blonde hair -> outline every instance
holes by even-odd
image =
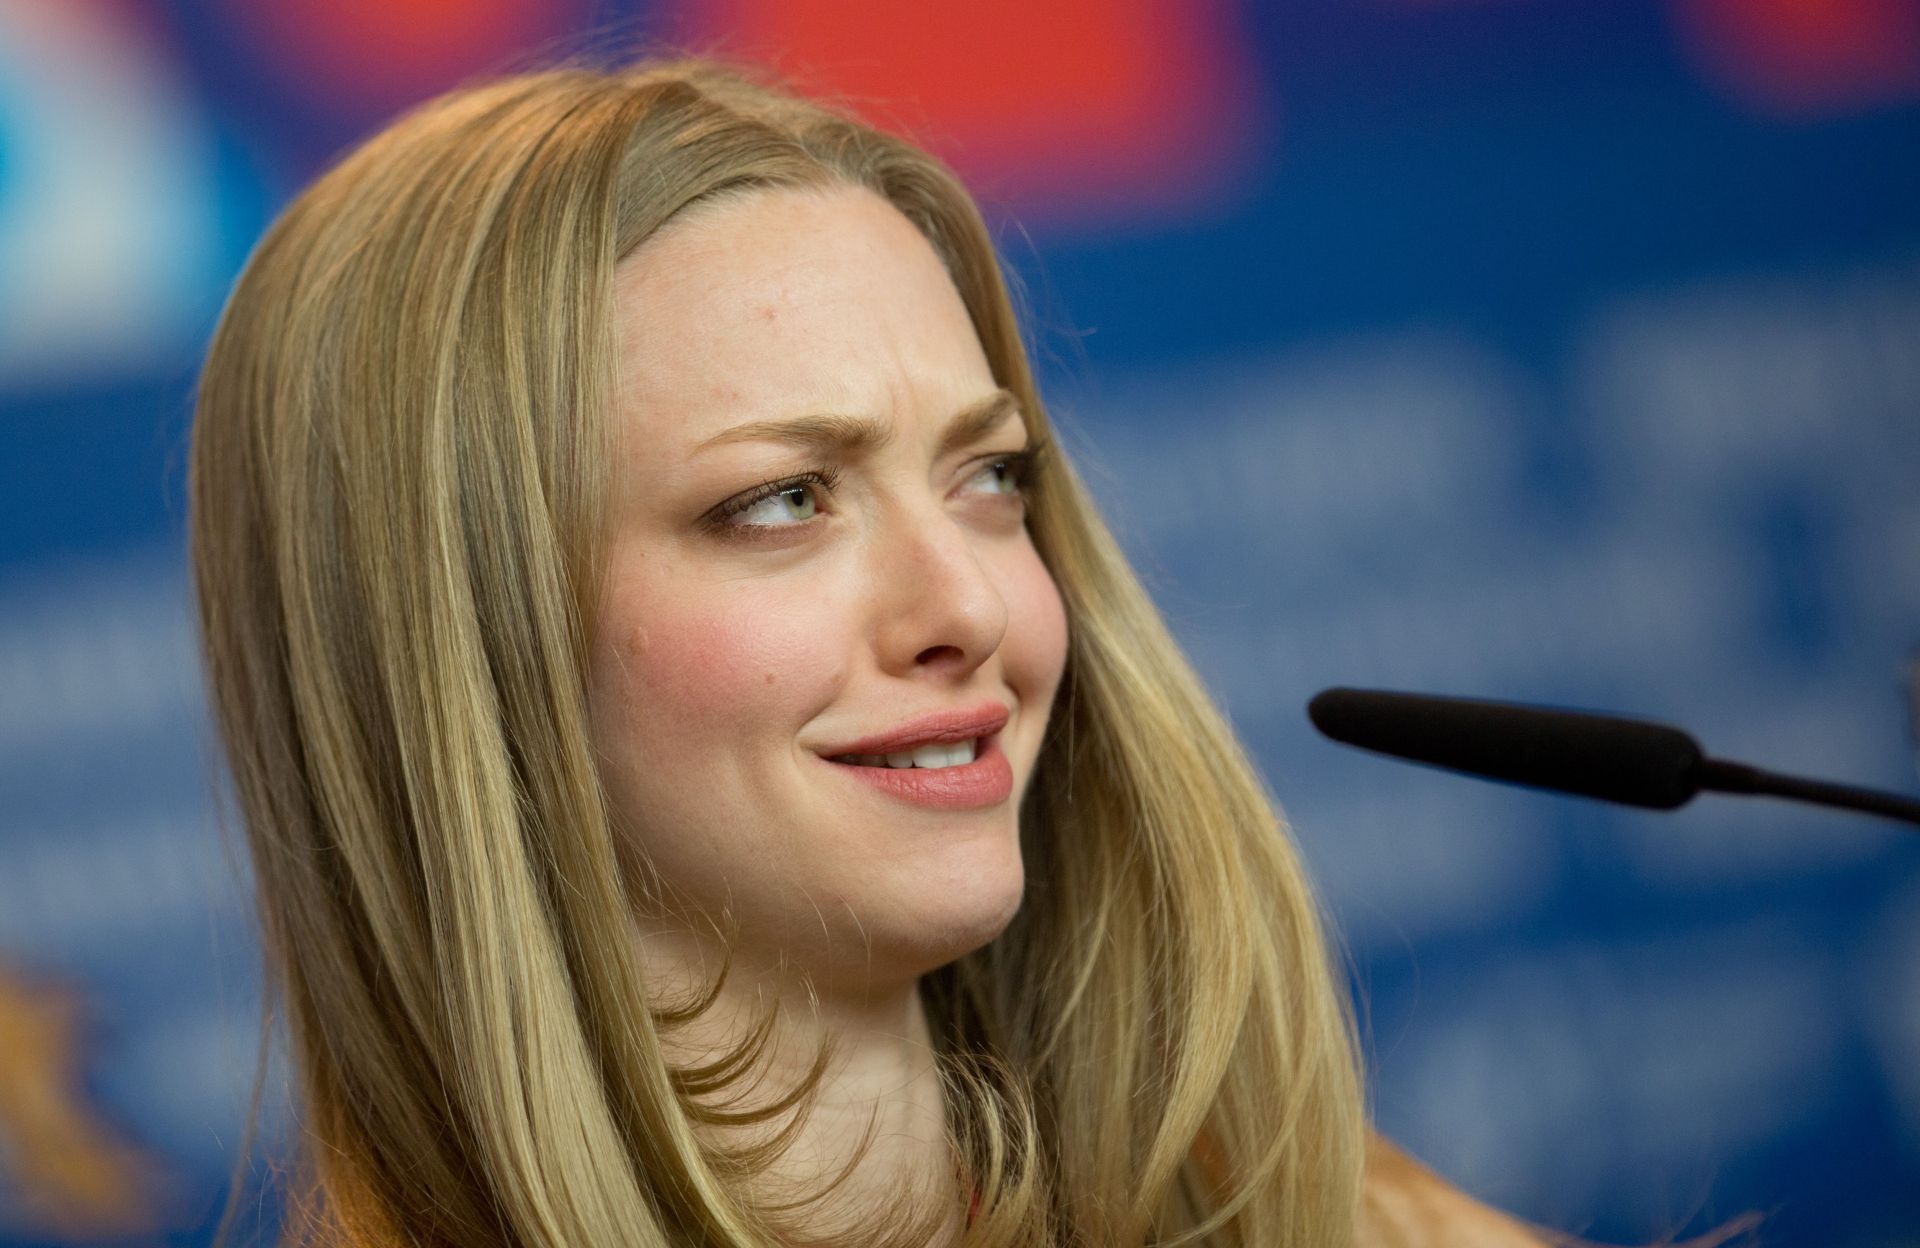
[[[907,143],[708,61],[532,73],[460,91],[425,105],[355,151],[296,200],[258,246],[226,309],[202,378],[191,465],[191,549],[213,698],[255,867],[259,913],[304,1101],[307,1181],[288,1238],[374,1244],[765,1245],[793,1232],[747,1193],[765,1152],[726,1151],[711,1139],[711,1093],[747,1063],[671,1069],[661,1035],[683,1017],[652,1010],[629,924],[638,898],[615,843],[587,735],[585,671],[602,577],[613,266],[689,204],[762,187],[854,185],[879,193],[918,227],[950,270],[995,374],[1041,439],[1047,426],[987,230],[953,174]],[[1062,454],[1038,465],[1029,528],[1069,613],[1070,652],[1051,726],[1020,815],[1029,894],[1003,936],[922,982],[958,1148],[981,1199],[966,1245],[1350,1244],[1356,1231],[1365,1131],[1351,1027],[1308,888],[1270,797],[1131,572]],[[881,1210],[872,1242],[901,1242],[932,1225]]]

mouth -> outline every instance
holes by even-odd
[[[954,742],[932,742],[908,749],[880,754],[845,754],[829,757],[827,761],[848,766],[905,770],[909,769],[940,770],[973,764],[987,749],[999,734],[988,735]]]
[[[908,751],[885,755],[851,754],[818,757],[834,768],[834,773],[886,798],[925,807],[972,810],[996,807],[1006,802],[1015,789],[1011,763],[999,744],[999,732],[949,743],[928,743]]]
[[[965,764],[950,760],[962,758],[955,747],[971,747],[978,758],[980,751],[1006,727],[1011,717],[1010,707],[989,699],[970,707],[953,707],[922,714],[890,729],[852,739],[817,748],[822,757],[851,765],[884,766],[906,769],[917,765],[929,769]]]

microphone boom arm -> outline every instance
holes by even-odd
[[[1700,789],[1724,794],[1774,796],[1827,807],[1853,811],[1920,825],[1920,800],[1867,788],[1787,775],[1727,760],[1704,758],[1700,772]]]
[[[1324,735],[1342,743],[1469,775],[1655,809],[1675,809],[1703,791],[1772,796],[1920,825],[1920,801],[1903,795],[1772,772],[1741,763],[1707,757],[1691,736],[1670,726],[1635,719],[1485,700],[1334,687],[1315,696],[1308,705],[1309,718]]]

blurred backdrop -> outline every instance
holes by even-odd
[[[950,7],[881,0],[0,0],[0,1244],[207,1243],[240,1145],[259,1043],[257,955],[242,884],[220,834],[182,558],[183,460],[195,369],[227,286],[270,215],[329,160],[403,106],[478,73],[658,39],[766,60],[849,95],[950,158],[979,192],[1025,294],[1056,420],[1178,633],[1258,756],[1343,929],[1381,1126],[1463,1187],[1528,1217],[1607,1241],[1646,1242],[1760,1211],[1766,1245],[1842,1248],[1920,1244],[1920,837],[1870,821],[1714,798],[1672,815],[1620,812],[1375,761],[1314,738],[1301,705],[1326,684],[1378,685],[1631,711],[1684,724],[1717,754],[1912,792],[1917,774],[1900,673],[1920,637],[1920,2],[1893,0],[976,0]],[[266,1153],[288,1125],[285,1071],[275,1062],[265,1084]],[[272,1223],[262,1163],[245,1189],[249,1216]]]

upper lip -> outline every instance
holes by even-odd
[[[990,735],[1001,730],[1010,718],[1009,709],[997,703],[989,702],[969,707],[940,710],[919,716],[884,732],[818,751],[828,757],[844,755],[876,755],[908,751],[927,744],[960,742]]]

